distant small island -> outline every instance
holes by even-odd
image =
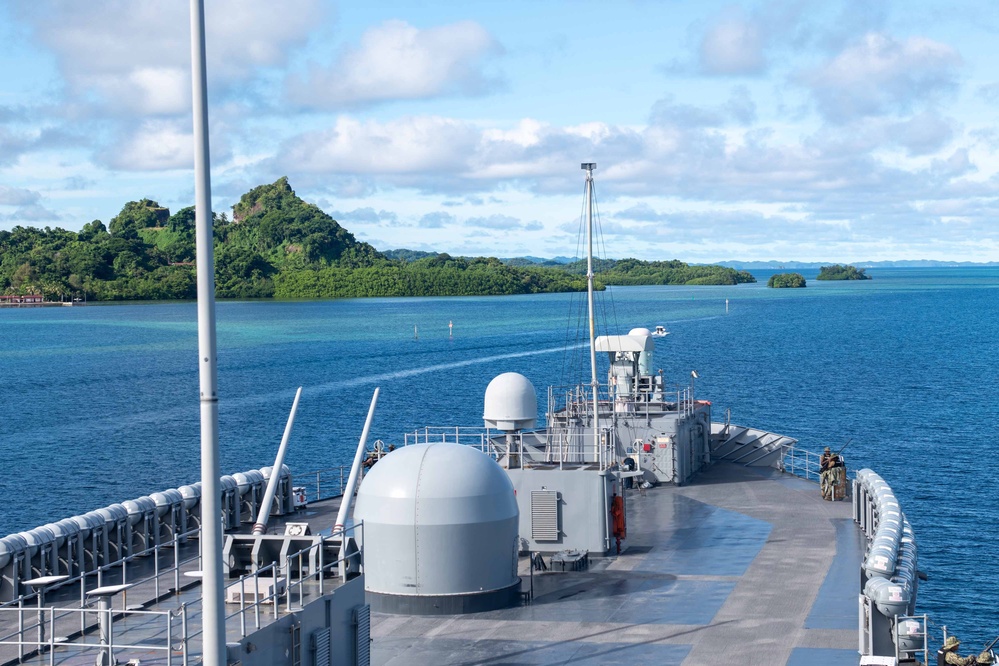
[[[836,264],[829,266],[822,266],[817,277],[818,280],[867,280],[872,278],[865,273],[863,268],[859,269],[851,265],[844,265]]]
[[[806,280],[800,273],[783,273],[781,274],[775,274],[770,277],[768,281],[767,286],[771,288],[802,288],[806,287]]]

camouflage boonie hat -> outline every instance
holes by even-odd
[[[950,649],[956,648],[960,643],[959,639],[955,636],[951,635],[946,640],[943,646],[945,650]]]
[[[831,451],[830,447],[826,446],[824,450],[825,453],[830,453]]]

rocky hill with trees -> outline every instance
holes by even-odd
[[[461,257],[407,250],[383,253],[357,239],[324,211],[298,197],[284,177],[271,184],[259,186],[244,194],[233,208],[231,218],[224,213],[214,215],[216,293],[219,298],[334,298],[372,296],[489,295],[576,291],[585,290],[585,262],[535,264],[529,261]],[[80,232],[22,227],[0,232],[0,294],[43,294],[47,299],[128,300],[190,299],[196,297],[194,208],[184,208],[174,213],[149,198],[127,203],[106,227],[99,219],[84,225]],[[596,286],[646,284],[733,284],[755,281],[749,273],[719,266],[690,266],[680,261],[601,260],[594,269]]]

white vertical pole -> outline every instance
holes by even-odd
[[[226,641],[224,620],[220,466],[218,416],[216,335],[214,291],[213,226],[210,177],[206,67],[203,0],[191,0],[191,35],[196,224],[196,248],[201,434],[201,510],[202,534],[203,663],[207,666],[224,666],[226,662]]]
[[[600,468],[604,468],[603,452],[600,444],[599,421],[599,409],[597,369],[595,343],[594,281],[593,260],[593,179],[592,172],[596,167],[596,163],[582,163],[581,167],[586,171],[586,205],[588,250],[587,255],[587,282],[590,358],[591,366],[591,381],[593,409],[593,418],[592,423],[594,431],[593,438],[595,454]]]

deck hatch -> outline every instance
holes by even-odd
[[[532,538],[536,541],[557,541],[559,537],[558,520],[558,508],[559,502],[558,491],[547,490],[531,491],[531,518]]]
[[[355,608],[354,615],[354,620],[356,627],[356,648],[355,653],[356,657],[355,664],[358,666],[370,666],[370,606],[366,604]]]

